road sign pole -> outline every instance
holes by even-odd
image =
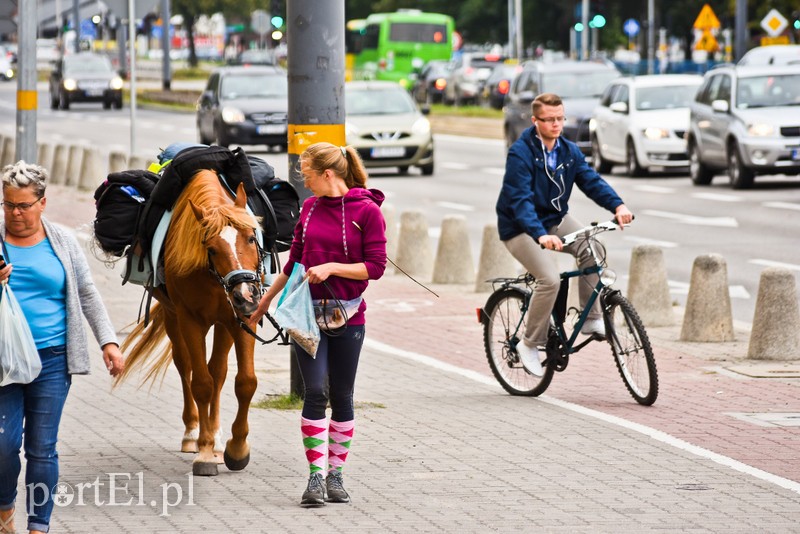
[[[745,54],[747,47],[747,38],[746,34],[747,16],[747,0],[736,0],[735,17],[735,43],[734,47],[735,51],[735,61],[738,61]]]
[[[344,0],[293,0],[287,3],[286,26],[287,30],[289,95],[288,100],[288,146],[289,180],[302,199],[310,197],[312,193],[304,187],[302,176],[299,171],[299,155],[311,144],[324,141],[340,146],[346,145],[344,94],[345,66],[344,31],[345,25]],[[295,356],[290,354],[290,391],[299,396],[302,392],[302,382]]]
[[[654,8],[654,0],[648,0],[648,23],[647,44],[648,48],[647,52],[648,64],[648,74],[653,74],[654,72],[655,35]]]
[[[21,2],[19,6],[20,12],[18,32],[19,42],[19,71],[17,97],[16,126],[16,146],[15,161],[24,160],[30,163],[37,162],[37,99],[36,78],[37,74],[36,63],[36,40],[37,2]]]

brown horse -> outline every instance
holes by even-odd
[[[164,246],[164,285],[152,292],[158,302],[153,306],[149,324],[139,323],[122,345],[123,352],[131,348],[121,380],[134,371],[145,369],[145,381],[163,376],[172,360],[181,378],[184,404],[183,419],[185,429],[181,451],[198,453],[193,462],[193,474],[198,475],[217,475],[219,443],[214,444],[220,428],[219,410],[220,394],[228,369],[228,353],[235,346],[237,365],[235,392],[238,402],[238,411],[231,427],[232,438],[225,445],[223,461],[230,470],[241,470],[249,463],[250,449],[247,440],[249,406],[257,385],[253,359],[255,339],[243,330],[239,323],[256,309],[261,295],[263,252],[256,239],[257,220],[245,210],[246,198],[244,188],[240,183],[234,201],[226,191],[215,172],[203,169],[193,177],[177,200]],[[207,360],[206,335],[213,325],[214,333],[211,356]],[[153,362],[147,358],[162,345],[166,334],[170,341]]]

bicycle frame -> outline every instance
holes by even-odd
[[[552,314],[555,330],[567,354],[572,354],[577,352],[595,338],[591,336],[579,344],[575,345],[578,335],[592,308],[602,292],[607,286],[599,279],[581,313],[569,338],[563,325],[566,320],[566,300],[569,280],[576,277],[595,274],[600,275],[604,269],[600,264],[589,268],[564,272],[560,274],[562,285]]]

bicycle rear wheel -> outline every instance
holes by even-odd
[[[611,346],[619,372],[629,392],[638,403],[649,406],[655,402],[658,394],[658,377],[653,352],[644,326],[636,311],[629,301],[616,290],[605,296],[603,310],[608,341]]]
[[[512,395],[537,396],[545,392],[553,377],[554,371],[552,366],[544,364],[544,375],[540,377],[530,374],[523,366],[516,351],[516,345],[522,342],[522,336],[525,330],[525,321],[523,309],[528,296],[520,289],[506,288],[495,292],[489,298],[484,308],[484,341],[487,358],[494,376],[505,390]]]

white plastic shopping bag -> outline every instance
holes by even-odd
[[[26,384],[32,382],[39,374],[41,370],[41,362],[30,328],[19,304],[10,286],[6,283],[2,283],[2,296],[0,302],[0,387],[13,383]]]
[[[308,282],[305,276],[305,267],[296,262],[281,296],[274,316],[276,321],[297,344],[311,356],[315,357],[320,339],[320,331],[314,316],[314,311]]]

